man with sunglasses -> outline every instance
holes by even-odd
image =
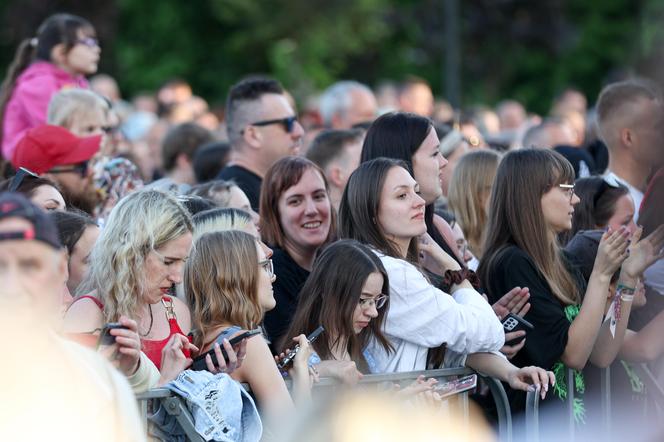
[[[229,92],[226,107],[226,121],[228,135],[232,150],[230,163],[219,173],[219,179],[232,180],[246,193],[254,210],[258,211],[261,184],[263,177],[272,164],[281,158],[290,155],[298,155],[304,132],[282,86],[275,80],[263,77],[249,77],[232,86]]]
[[[102,139],[101,134],[89,137],[78,137],[62,127],[49,125],[45,125],[30,130],[18,144],[13,156],[12,163],[16,168],[23,167],[39,175],[50,179],[58,184],[68,204],[90,213],[96,201],[96,194],[88,165],[89,161],[99,150]]]

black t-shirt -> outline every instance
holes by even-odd
[[[521,249],[513,245],[502,251],[486,282],[489,300],[493,304],[511,289],[517,286],[529,288],[531,308],[524,318],[533,325],[534,329],[527,332],[525,345],[511,361],[516,367],[521,367],[534,365],[549,370],[559,360],[565,349],[568,339],[568,331],[571,324],[565,313],[565,307],[555,296],[545,278],[541,275],[532,259]],[[525,406],[525,393],[507,388],[507,392],[513,411],[523,410]],[[552,400],[555,396],[551,390],[546,398]]]
[[[275,308],[265,314],[264,325],[271,343],[273,350],[275,350],[283,336],[287,331],[297,308],[299,297],[299,293],[309,275],[310,272],[298,265],[285,250],[278,248],[273,248],[272,260],[276,277],[276,281],[273,284],[273,291],[276,302]]]
[[[261,177],[246,169],[240,166],[232,165],[222,169],[217,178],[224,180],[232,180],[247,196],[254,211],[259,212],[260,190],[262,182]]]

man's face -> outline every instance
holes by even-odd
[[[291,155],[297,155],[301,147],[304,130],[299,122],[295,121],[292,126],[290,132],[288,132],[285,124],[278,123],[260,126],[254,126],[260,138],[262,153],[272,163],[283,157]],[[295,113],[284,95],[276,94],[266,94],[261,97],[261,109],[259,113],[259,117],[255,122],[277,120],[295,116]]]
[[[92,170],[89,166],[84,170],[81,165],[63,165],[57,167],[52,171],[46,173],[45,176],[53,180],[59,185],[66,200],[70,204],[80,209],[90,213],[97,201],[97,197],[92,178]]]
[[[1,240],[0,245],[0,297],[13,297],[12,301],[22,304],[29,304],[34,311],[50,317],[58,313],[63,292],[66,267],[63,254],[43,242],[34,240]],[[5,232],[22,231],[32,228],[31,223],[21,218],[7,218],[0,221],[0,233]]]
[[[633,141],[634,145],[633,154],[640,163],[649,164],[655,166],[661,165],[664,160],[664,143],[663,139],[664,131],[664,111],[662,102],[644,97],[637,101],[635,111],[633,129],[634,136]]]

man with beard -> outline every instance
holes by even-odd
[[[25,136],[18,144],[13,156],[12,162],[15,168],[23,167],[39,175],[50,179],[58,184],[68,206],[73,206],[92,214],[97,198],[92,181],[92,171],[88,166],[90,160],[99,150],[103,135],[98,135],[87,137],[78,137],[60,126],[44,125],[28,131]]]

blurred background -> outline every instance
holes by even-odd
[[[99,72],[110,74],[118,81],[123,97],[157,90],[165,81],[179,77],[189,82],[197,95],[206,99],[213,109],[221,107],[229,86],[248,73],[268,73],[282,81],[301,105],[306,97],[340,79],[356,79],[375,88],[412,74],[429,81],[435,95],[446,99],[457,108],[479,104],[494,105],[505,97],[517,99],[533,112],[546,113],[556,93],[570,85],[584,92],[592,104],[603,84],[634,73],[662,79],[662,73],[664,1],[658,0],[329,0],[74,0],[58,1],[36,0],[1,0],[0,65],[4,71],[21,39],[31,36],[44,18],[55,12],[70,12],[88,18],[96,28],[103,48]]]

